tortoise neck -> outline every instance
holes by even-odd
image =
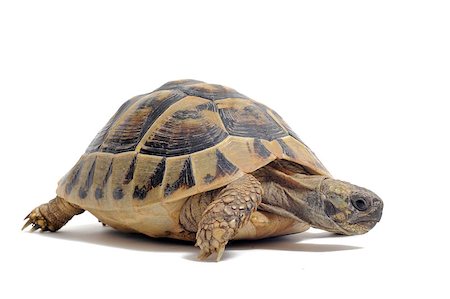
[[[325,220],[323,211],[324,202],[320,195],[320,189],[324,180],[329,178],[327,176],[306,174],[305,173],[293,172],[275,168],[269,165],[265,167],[254,175],[262,182],[263,194],[263,199],[261,209],[283,216],[306,222],[315,227],[321,227]]]

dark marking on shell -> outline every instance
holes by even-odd
[[[172,184],[167,184],[165,190],[165,196],[169,196],[170,195],[177,190],[181,188],[190,188],[195,185],[195,179],[192,170],[192,164],[190,156],[189,158],[185,160],[183,167],[179,175],[179,178]]]
[[[103,143],[108,134],[109,131],[113,124],[126,112],[129,107],[140,99],[140,97],[139,96],[131,99],[122,104],[115,114],[113,116],[97,135],[91,143],[86,150],[86,153],[90,153],[98,151]]]
[[[215,114],[204,114],[204,110],[215,109],[214,104],[210,106],[201,107],[203,110],[195,109],[183,110],[175,112],[163,123],[157,128],[153,129],[152,134],[142,147],[140,151],[141,154],[153,155],[167,157],[186,155],[209,148],[219,143],[228,137],[228,133],[224,131],[220,123],[220,118]]]
[[[216,173],[215,178],[222,177],[226,175],[231,175],[237,172],[238,168],[223,155],[223,153],[218,150],[216,150],[216,156],[217,160]]]
[[[103,191],[103,189],[99,187],[97,187],[95,191],[95,197],[97,200],[103,197],[104,196]]]
[[[143,186],[142,187],[136,186],[133,194],[133,198],[143,200],[147,195],[148,191],[158,186],[161,186],[164,176],[166,164],[166,158],[163,158],[158,164],[149,179],[147,183]]]
[[[71,173],[71,177],[70,181],[66,184],[65,190],[66,194],[70,194],[74,186],[78,183],[80,175],[80,173],[84,163],[84,161],[80,160],[75,166]]]
[[[246,146],[249,153],[252,153],[252,149],[249,143],[247,141]]]
[[[87,194],[86,188],[85,190],[83,187],[80,187],[79,192],[79,197],[82,199],[86,198]]]
[[[215,102],[209,102],[207,103],[198,105],[197,107],[196,105],[196,109],[199,111],[209,110],[210,111],[216,112],[218,111],[217,106],[213,103]]]
[[[225,127],[229,134],[234,136],[249,137],[271,140],[287,136],[288,134],[267,112],[256,105],[252,102],[248,101],[248,104],[242,110],[235,107],[225,107],[218,110]]]
[[[142,154],[153,155],[167,157],[172,157],[190,154],[212,147],[227,138],[228,134],[219,127],[214,125],[209,128],[207,127],[203,127],[203,132],[195,132],[187,130],[184,135],[178,134],[175,132],[166,132],[166,137],[162,134],[156,136],[151,140],[146,142],[139,152]],[[177,138],[176,139],[176,135],[181,137]]]
[[[296,158],[295,152],[281,139],[277,139],[277,141],[280,145],[282,149],[283,153],[289,157],[294,158]]]
[[[79,191],[79,197],[82,199],[86,198],[89,191],[93,183],[93,180],[95,171],[96,163],[96,159],[94,159],[94,160],[89,171],[85,182],[83,186],[80,186]]]
[[[109,164],[108,170],[103,182],[103,186],[105,186],[106,185],[108,180],[112,173],[113,165],[113,160],[111,160],[110,165]]]
[[[135,186],[135,188],[133,194],[133,198],[135,199],[144,200],[148,192],[148,188],[147,185],[142,186],[144,187]]]
[[[110,176],[111,176],[112,172],[113,164],[113,160],[111,160],[108,170],[102,182],[102,185],[96,188],[95,195],[95,197],[97,200],[103,197],[104,195],[104,194],[103,190],[107,183]]]
[[[264,145],[259,138],[255,138],[253,144],[255,152],[261,157],[265,159],[266,158],[268,158],[271,154],[271,153]]]
[[[154,172],[154,173],[150,179],[150,186],[153,188],[162,184],[166,167],[166,158],[163,158],[159,163],[156,168]]]
[[[152,111],[145,121],[139,137],[139,140],[143,139],[142,138],[150,127],[159,117],[161,115],[171,106],[175,103],[184,98],[186,96],[183,94],[178,92],[174,92],[166,98],[161,102],[151,101],[149,101],[148,106],[149,104],[152,109]]]
[[[208,184],[212,182],[213,180],[214,182],[215,177],[212,175],[208,173],[207,175],[203,177],[203,179],[204,183]]]
[[[171,116],[174,118],[179,119],[177,120],[193,119],[197,119],[201,118],[201,115],[198,110],[179,110],[181,111],[177,111]]]
[[[115,127],[113,132],[111,132],[100,148],[100,151],[111,153],[118,153],[130,151],[134,151],[137,145],[150,127],[159,117],[162,114],[172,105],[185,97],[185,94],[175,90],[163,98],[157,93],[138,103],[134,111],[133,111]]]
[[[136,166],[137,155],[135,155],[130,164],[129,170],[128,171],[123,182],[124,185],[126,185],[130,183],[133,179]]]
[[[122,199],[124,195],[123,190],[121,187],[116,187],[113,192],[113,198],[117,200],[118,200]]]

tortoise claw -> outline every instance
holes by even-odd
[[[221,259],[223,255],[225,248],[225,246],[220,246],[217,251],[217,256],[216,260],[218,263]]]
[[[31,213],[30,213],[22,220],[28,220],[26,219],[30,218]]]
[[[200,260],[204,260],[208,258],[211,254],[211,252],[205,251],[200,251],[202,252],[198,255],[198,259]]]
[[[214,253],[217,253],[216,260],[218,263],[221,259],[224,253],[225,249],[225,245],[222,245],[218,247],[220,248],[205,248],[207,247],[201,248],[201,249],[200,255],[199,253],[198,258],[200,260],[204,260]]]
[[[29,214],[23,219],[28,221],[23,225],[22,230],[26,229],[28,226],[32,225],[32,227],[29,232],[33,232],[39,229],[43,231],[48,230],[47,222],[46,220],[40,212],[38,207]]]
[[[33,225],[31,229],[30,228],[30,232],[33,232],[41,228],[40,227],[39,225]]]
[[[30,219],[28,217],[30,217],[28,216],[23,219],[26,220],[28,221],[24,224],[21,230],[23,231],[25,229],[34,222]],[[27,219],[27,218],[29,219],[27,220]]]
[[[197,237],[197,241],[195,245],[196,246],[200,248],[200,254],[198,255],[198,259],[201,260],[205,260],[211,255],[215,253],[217,255],[216,260],[217,262],[220,261],[224,253],[225,249],[225,247],[228,241],[226,240],[218,240],[214,238],[213,238],[209,240],[203,237],[207,235],[204,229],[201,229]],[[213,234],[211,234],[211,237],[213,237]]]

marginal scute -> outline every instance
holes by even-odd
[[[104,198],[104,190],[108,182],[113,170],[112,168],[113,160],[112,156],[104,155],[97,155],[96,162],[96,168],[94,174],[94,181],[93,185],[95,186],[95,199],[99,200],[100,199]]]
[[[133,193],[133,198],[141,200],[145,199],[148,195],[153,193],[153,189],[162,186],[164,176],[166,169],[166,159],[164,156],[163,158],[151,156],[143,155],[139,155],[138,162],[137,160],[136,174],[134,182],[135,187]]]
[[[127,181],[127,176],[129,176],[130,170],[136,166],[132,166],[136,161],[136,154],[121,154],[114,156],[112,167],[113,171],[110,180],[108,189],[112,190],[112,194],[105,196],[107,197],[112,195],[113,198],[119,200],[132,195],[133,186],[134,185]]]
[[[83,167],[84,162],[81,158],[77,163],[72,169],[67,176],[66,180],[65,191],[66,195],[70,195],[74,187],[77,185],[80,178],[80,173]]]
[[[217,149],[216,152],[216,165],[217,163],[215,179],[216,178],[221,177],[229,175],[232,175],[237,172],[238,168],[225,157],[221,151]]]
[[[290,158],[296,159],[296,155],[294,151],[286,144],[284,140],[280,139],[277,139],[277,141],[281,147],[282,149],[283,154]]]
[[[262,157],[257,151],[254,146],[254,140],[250,138],[246,138],[230,136],[225,143],[221,144],[220,150],[226,158],[231,163],[236,166],[241,170],[246,173],[250,173],[263,166],[269,163],[275,159],[275,155],[271,154],[267,157]]]
[[[96,157],[94,157],[94,161],[93,161],[88,173],[88,174],[83,185],[79,187],[79,197],[83,199],[87,197],[87,195],[90,190],[91,186],[92,186],[94,177],[96,165]]]
[[[274,140],[273,142],[276,142],[281,149],[280,153],[278,153],[278,158],[281,159],[297,163],[307,168],[309,173],[322,175],[331,176],[327,169],[323,165],[320,161],[315,155],[306,145],[292,137],[288,136],[281,139]]]
[[[136,167],[136,165],[137,155],[135,155],[131,162],[127,173],[123,182],[125,185],[130,183],[133,179]]]
[[[227,140],[214,147],[210,148],[210,149],[194,153],[190,155],[192,163],[194,175],[197,183],[196,187],[198,191],[196,192],[201,192],[215,189],[223,186],[229,182],[229,181],[239,177],[243,174],[238,165],[234,165],[225,155],[223,150],[227,143]]]
[[[167,182],[165,187],[164,194],[166,196],[168,196],[177,191],[181,189],[188,189],[192,187],[196,184],[195,179],[193,172],[191,159],[189,156],[183,163],[183,165],[179,173],[177,178],[173,181],[171,182]]]
[[[267,149],[259,138],[255,138],[253,144],[255,152],[264,159],[270,157],[272,153]]]

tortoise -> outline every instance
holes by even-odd
[[[230,88],[194,80],[170,81],[152,92],[134,97],[124,103],[96,136],[73,168],[59,181],[55,199],[36,207],[25,219],[24,229],[31,224],[33,230],[56,232],[74,216],[88,210],[103,223],[121,231],[141,233],[153,237],[164,237],[193,241],[200,249],[199,259],[204,259],[215,253],[220,261],[227,242],[233,239],[258,239],[302,232],[312,227],[344,235],[364,234],[372,229],[382,216],[383,202],[376,194],[366,189],[334,178],[314,154],[275,111]]]

